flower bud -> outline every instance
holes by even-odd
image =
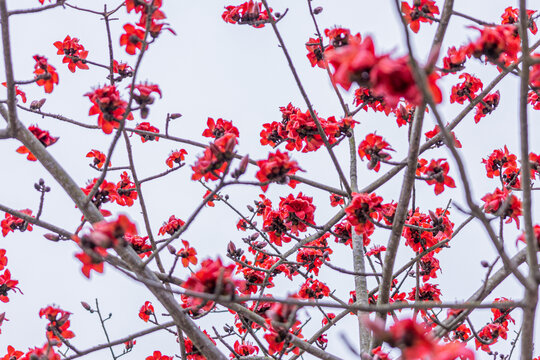
[[[81,301],[81,304],[85,310],[89,311],[93,311],[92,310],[90,306],[87,302]]]
[[[175,119],[182,117],[182,114],[178,113],[172,113],[174,114],[170,114],[169,118],[174,120]]]
[[[481,265],[485,268],[489,267],[490,266],[488,262],[486,260],[482,260],[481,263]]]
[[[176,252],[176,250],[174,246],[170,244],[166,246],[168,247],[167,248],[170,253],[174,255]]]
[[[60,239],[61,238],[57,235],[52,233],[48,233],[43,236],[48,240],[53,241],[59,241]]]
[[[321,13],[323,10],[324,9],[320,6],[316,7],[313,11],[313,14],[317,15]]]

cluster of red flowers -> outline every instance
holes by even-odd
[[[193,343],[188,337],[184,337],[184,345],[186,353],[186,360],[207,360],[206,356],[203,356],[200,350]],[[163,357],[161,358],[150,358],[152,359],[147,358],[146,360],[173,360],[173,357]],[[212,343],[216,346],[216,343],[212,337],[204,329],[203,332]]]
[[[62,63],[68,63],[68,68],[73,74],[77,68],[82,69],[90,69],[86,63],[86,59],[88,55],[88,51],[86,51],[83,45],[79,44],[79,38],[71,38],[68,34],[63,41],[58,41],[53,44],[58,50],[57,55],[64,55]]]
[[[435,213],[431,211],[427,214],[421,213],[418,209],[410,212],[403,229],[402,235],[406,240],[404,245],[411,247],[411,249],[417,253],[420,253],[442,241],[452,237],[453,229],[454,224],[448,219],[449,211],[438,208]],[[440,248],[434,251],[439,252]]]
[[[58,75],[55,68],[49,64],[47,58],[37,55],[32,56],[36,62],[34,69],[34,74],[37,80],[36,82],[38,86],[44,86],[45,93],[52,93],[54,85],[58,85],[59,81]]]
[[[516,155],[509,153],[508,149],[505,144],[504,149],[497,149],[492,152],[487,159],[481,159],[485,166],[488,178],[499,177],[502,184],[510,187],[519,188],[521,187],[519,176],[520,170],[517,166]],[[534,180],[534,176],[532,173],[532,177]]]
[[[120,122],[125,119],[132,120],[133,116],[131,112],[126,114],[128,103],[122,99],[115,85],[109,85],[101,88],[97,88],[92,92],[86,93],[85,96],[88,96],[93,105],[90,109],[89,115],[98,115],[98,125],[106,134],[110,134],[114,128],[119,128]]]
[[[262,213],[263,221],[263,231],[267,233],[269,237],[269,241],[280,247],[283,242],[289,242],[292,234],[297,235],[301,232],[307,231],[308,226],[314,226],[314,215],[315,207],[313,204],[313,198],[304,195],[300,192],[295,198],[291,193],[285,198],[282,197],[277,210],[272,210],[271,203],[267,205]]]
[[[192,167],[193,172],[192,180],[199,180],[203,178],[207,181],[210,180],[215,180],[219,179],[220,175],[224,173],[229,163],[234,158],[234,148],[237,142],[236,136],[232,133],[228,133],[217,139],[206,148],[203,155],[197,159],[196,163]]]
[[[102,204],[109,202],[115,202],[121,206],[132,206],[137,198],[138,196],[135,185],[131,180],[128,174],[124,171],[121,175],[121,180],[116,184],[104,180],[100,185],[92,200],[96,207],[100,208]],[[95,178],[90,182],[88,183],[86,187],[80,189],[88,196],[96,184],[99,179]]]
[[[475,338],[476,349],[480,349],[491,354],[490,346],[494,344],[501,338],[506,340],[509,324],[510,322],[515,324],[515,320],[509,315],[513,308],[510,307],[506,308],[492,308],[491,311],[493,315],[493,319],[478,332],[478,338]],[[509,301],[507,298],[496,298],[495,302],[503,303]]]
[[[32,232],[32,224],[22,219],[12,215],[8,213],[5,213],[5,217],[0,223],[2,230],[2,234],[5,238],[9,232],[13,232],[16,230],[23,232],[27,230]],[[32,211],[29,209],[23,209],[18,211],[29,216],[32,216]]]
[[[429,165],[426,159],[419,159],[416,172],[417,176],[424,180],[430,185],[435,185],[434,189],[436,196],[444,191],[445,186],[452,188],[456,187],[453,179],[448,174],[449,170],[449,166],[445,159],[430,160]]]
[[[397,348],[401,351],[401,359],[405,360],[422,359],[452,359],[459,358],[463,360],[474,360],[475,358],[473,351],[467,349],[463,343],[457,342],[451,342],[444,344],[439,344],[437,339],[431,337],[429,328],[419,323],[412,319],[397,320],[388,330],[384,330],[384,325],[378,320],[372,321],[365,317],[364,322],[372,331],[375,337],[385,342],[392,347]],[[380,359],[389,359],[387,355],[379,348],[373,349],[373,353],[377,355]]]
[[[131,55],[135,54],[137,49],[142,50],[143,44],[146,40],[146,46],[148,46],[148,42],[145,38],[145,33],[148,29],[148,34],[154,38],[158,37],[162,30],[168,30],[175,35],[175,33],[167,24],[161,21],[167,18],[161,9],[162,5],[162,0],[127,0],[125,1],[127,13],[131,13],[134,9],[136,14],[141,13],[140,21],[133,25],[128,23],[123,26],[125,33],[120,36],[120,46],[126,46],[126,52]]]
[[[303,112],[290,103],[285,107],[279,107],[282,114],[282,121],[262,124],[264,129],[260,133],[262,145],[268,145],[275,147],[283,142],[286,142],[286,149],[290,151],[295,150],[306,152],[314,151],[320,148],[324,143],[323,139],[319,131],[316,123],[309,111]],[[348,117],[338,121],[333,116],[326,119],[317,116],[317,119],[321,126],[330,144],[336,143],[341,136],[350,136],[351,130],[357,122]]]
[[[329,296],[330,290],[328,286],[318,280],[313,280],[312,278],[308,278],[304,284],[301,287],[300,291],[298,293],[298,297],[306,299],[321,299],[326,296]]]
[[[260,169],[256,174],[256,178],[262,183],[261,187],[263,191],[266,191],[270,182],[276,182],[282,184],[287,184],[294,189],[298,181],[292,180],[287,176],[293,175],[300,169],[296,161],[290,159],[287,153],[282,153],[278,150],[274,153],[269,153],[267,160],[261,160],[256,163]]]
[[[423,96],[415,81],[412,71],[408,63],[408,57],[393,59],[387,54],[383,55],[376,55],[374,45],[371,37],[362,38],[359,34],[349,37],[347,45],[336,49],[330,50],[325,53],[329,63],[335,68],[334,80],[348,91],[353,83],[357,83],[362,87],[366,87],[372,90],[373,94],[378,97],[383,97],[385,103],[391,108],[395,108],[401,98],[417,106],[422,101]],[[428,75],[428,85],[434,101],[438,103],[442,101],[442,94],[435,81],[441,76],[433,72]]]
[[[297,307],[295,305],[291,305],[279,303],[273,303],[265,313],[266,321],[269,327],[268,332],[263,336],[269,345],[268,350],[269,354],[282,353],[286,356],[290,351],[297,355],[299,354],[299,349],[293,345],[288,338],[289,334],[299,337],[302,337],[300,323],[296,318]]]
[[[59,137],[52,137],[48,131],[40,129],[37,125],[31,125],[28,129],[39,141],[45,148],[54,144],[58,141]],[[38,159],[24,146],[20,146],[15,152],[22,154],[27,154],[27,160],[34,161]]]
[[[222,15],[222,18],[225,22],[233,24],[247,24],[257,28],[265,27],[263,26],[270,21],[268,12],[266,10],[262,10],[262,4],[257,1],[249,0],[249,1],[237,6],[226,6],[224,11]],[[270,7],[270,13],[272,10]]]

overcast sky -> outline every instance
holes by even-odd
[[[220,18],[224,6],[239,3],[164,0],[163,10],[177,36],[164,32],[150,48],[142,64],[139,80],[159,84],[164,96],[151,106],[149,122],[164,132],[165,114],[177,112],[184,116],[170,124],[170,134],[207,143],[201,135],[208,117],[231,119],[240,131],[238,151],[255,159],[264,158],[270,149],[260,147],[261,124],[280,120],[279,108],[291,102],[305,111],[305,106],[271,28],[257,29],[227,24]],[[7,249],[8,267],[25,295],[10,293],[10,302],[0,307],[10,321],[3,323],[0,338],[0,356],[9,344],[24,351],[30,346],[43,346],[45,321],[38,318],[39,308],[55,304],[72,313],[71,327],[75,334],[74,344],[81,350],[105,340],[97,317],[83,310],[79,301],[92,303],[97,297],[105,314],[114,314],[107,324],[112,340],[147,327],[136,315],[146,299],[155,303],[157,315],[163,312],[145,288],[106,266],[105,275],[93,274],[90,282],[81,274],[79,261],[73,256],[77,249],[72,242],[52,243],[43,238],[43,231],[35,229],[30,233],[11,233],[0,241],[0,248]],[[16,80],[33,79],[34,54],[46,56],[59,73],[60,83],[49,96],[34,84],[23,87],[30,100],[47,98],[43,111],[61,114],[88,124],[96,124],[97,118],[88,116],[90,102],[84,94],[106,83],[106,70],[98,68],[70,73],[52,44],[68,35],[78,38],[89,52],[88,59],[101,63],[108,61],[105,25],[96,15],[58,8],[48,12],[11,18],[11,38]],[[517,78],[508,77],[497,88],[501,93],[501,104],[495,112],[475,125],[472,112],[456,130],[476,200],[497,187],[498,181],[487,179],[481,159],[506,144],[511,152],[518,154]],[[46,199],[43,219],[74,232],[81,215],[60,187],[38,163],[30,162],[14,151],[20,144],[10,140],[0,142],[4,170],[0,179],[0,203],[16,209],[30,208],[36,211],[40,196],[32,186],[41,176],[52,189]],[[340,25],[373,37],[378,53],[405,54],[402,31],[397,20],[393,1],[314,0],[313,5],[325,8],[317,18],[322,29]],[[304,45],[314,32],[306,1],[273,0],[269,3],[278,12],[289,10],[279,27],[315,109],[322,117],[341,116],[341,110],[325,71],[309,66]],[[451,247],[438,254],[443,271],[439,279],[444,301],[464,300],[481,285],[485,270],[480,265],[481,260],[493,261],[495,250],[481,228],[474,223],[451,242]],[[92,149],[106,151],[112,138],[99,131],[84,129],[52,119],[19,111],[19,117],[26,125],[37,124],[61,139],[49,150],[82,186],[99,174],[89,166],[85,154]],[[154,233],[173,214],[185,220],[206,193],[202,185],[191,181],[191,167],[187,167],[143,187]],[[227,243],[232,240],[239,244],[244,234],[236,231],[237,214],[218,202],[215,208],[206,208],[184,237],[198,250],[200,260],[218,254],[224,257]],[[407,128],[398,128],[394,118],[363,111],[355,117],[360,123],[356,129],[357,143],[373,130],[385,137],[396,151],[394,159],[402,159],[406,154]],[[140,179],[166,170],[165,159],[179,144],[164,141],[141,143],[139,136],[133,136],[134,155]],[[417,203],[422,211],[445,206],[450,199],[464,206],[458,175],[448,152],[442,149],[426,154],[427,158],[448,158],[458,188],[434,197],[432,186],[422,183],[417,184]],[[314,153],[292,155],[307,172],[303,175],[339,188],[339,182],[325,150]],[[177,353],[178,347],[173,336],[164,333],[143,337],[124,359],[143,359],[157,349],[168,356]],[[509,1],[455,1],[455,9],[489,21],[497,22]],[[329,333],[331,352],[349,359],[351,355],[340,338],[341,332],[356,343],[357,322],[350,316]],[[124,24],[137,22],[138,18],[122,9],[112,26],[115,59],[134,64],[135,56],[127,55],[118,42]],[[453,18],[443,48],[462,45],[477,36],[477,31],[466,27],[469,23]],[[315,198],[317,221],[322,223],[333,215],[327,193],[300,184],[292,193],[302,192]],[[440,112],[447,122],[462,109],[461,105],[449,104],[448,93],[458,80],[456,74],[439,81],[445,97]],[[326,270],[320,275],[343,300],[353,288],[353,280]],[[421,62],[425,62],[435,27],[422,23],[420,33],[414,36],[416,54]],[[261,192],[253,188],[231,188],[224,191],[242,212]],[[341,266],[352,269],[351,250],[332,241],[333,259]],[[487,84],[498,74],[496,70],[471,59],[469,69]],[[398,198],[402,175],[398,176],[376,193],[389,202]],[[488,299],[503,296],[519,299],[523,293],[512,278]],[[143,221],[137,204],[130,209],[111,204],[105,207],[113,212],[127,212],[144,235]],[[384,164],[379,174],[369,171],[365,162],[359,162],[360,188],[390,169]],[[531,151],[540,153],[538,114],[531,111]],[[515,225],[509,224],[505,233],[507,250],[511,255],[517,251]],[[290,188],[271,185],[267,195],[276,202],[291,192]],[[114,166],[126,165],[125,147],[122,140],[112,160]],[[10,0],[9,9],[40,6],[37,0]],[[278,280],[281,295],[299,289],[299,283]],[[480,311],[474,317],[477,329],[490,320],[490,311]],[[69,2],[97,10],[103,9],[103,0]],[[186,146],[188,166],[193,164],[201,149]],[[386,245],[389,232],[379,231],[373,237],[373,244]],[[398,266],[414,254],[401,245]],[[455,207],[450,210],[452,221],[458,225],[464,217]],[[336,152],[346,168],[348,149],[344,145]],[[427,115],[423,131],[432,130],[435,120]],[[232,316],[219,317],[217,324],[232,323]],[[313,312],[312,325],[320,325],[320,314]],[[119,172],[109,174],[108,181],[119,182]],[[103,359],[108,353],[91,354],[87,359]],[[199,324],[206,329],[217,322],[210,319]],[[189,272],[180,268],[175,275],[185,278]],[[110,9],[120,4],[118,0],[105,2]],[[129,126],[143,121],[137,114]],[[342,92],[350,104],[352,92]],[[304,334],[309,337],[313,330],[308,325]],[[520,314],[517,310],[511,315],[519,320]],[[127,95],[124,81],[119,88]],[[509,341],[500,348],[508,350]]]

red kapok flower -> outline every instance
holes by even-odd
[[[482,159],[482,163],[484,163],[486,168],[488,178],[492,178],[501,174],[501,170],[510,167],[517,167],[516,159],[517,159],[516,155],[509,153],[508,149],[505,144],[504,149],[498,149],[494,150],[490,156],[486,159]]]
[[[38,127],[32,124],[28,129],[40,142],[45,148],[54,144],[58,141],[59,137],[52,137],[48,131],[42,130]],[[34,161],[38,159],[24,146],[20,146],[15,152],[23,154],[27,154],[27,160]]]
[[[206,137],[218,139],[225,135],[229,133],[233,134],[237,137],[239,137],[239,132],[237,128],[232,124],[232,121],[225,120],[221,118],[215,120],[210,117],[207,120],[207,129],[204,130],[202,134],[205,138]]]
[[[5,238],[9,232],[14,232],[14,230],[18,230],[22,232],[27,230],[32,232],[32,224],[27,222],[24,220],[5,212],[5,218],[1,222],[2,234]],[[24,209],[19,211],[32,217],[32,211],[29,209]]]
[[[456,102],[462,105],[466,100],[470,101],[476,97],[476,93],[484,87],[481,80],[467,73],[463,73],[458,77],[465,79],[462,83],[452,86],[452,93],[450,97],[450,102],[452,103]]]
[[[324,59],[324,48],[322,44],[320,39],[310,38],[306,44],[306,48],[308,51],[307,57],[310,62],[312,67],[318,66],[320,68],[324,68],[326,67]]]
[[[53,44],[58,50],[57,55],[64,55],[63,63],[67,63],[69,69],[73,74],[77,68],[82,69],[89,69],[88,65],[87,65],[85,60],[88,55],[88,51],[85,50],[83,46],[79,44],[79,38],[72,38],[68,35],[63,41],[58,41]]]
[[[87,153],[86,157],[93,158],[94,158],[93,163],[93,165],[100,169],[102,168],[106,160],[106,155],[98,150],[92,149],[91,151]],[[109,167],[113,165],[109,162]]]
[[[25,354],[21,351],[19,351],[15,350],[15,348],[9,345],[7,347],[7,354],[3,357],[0,360],[16,360],[20,358]]]
[[[501,16],[501,24],[519,24],[519,8],[507,7],[504,12]],[[536,23],[532,20],[532,16],[537,12],[533,10],[526,10],[528,17],[528,28],[534,36],[538,30]]]
[[[305,299],[321,299],[326,296],[329,296],[330,290],[327,285],[317,280],[313,280],[312,278],[308,278],[304,284],[302,285],[300,290],[298,293],[299,297]]]
[[[373,193],[372,194],[364,193],[352,193],[352,199],[349,205],[345,210],[348,222],[353,225],[355,230],[358,234],[362,234],[366,238],[373,234],[374,226],[371,220],[377,216],[377,212],[381,209],[382,198]]]
[[[150,317],[150,316],[154,314],[154,308],[150,301],[146,301],[139,311],[139,318],[141,318],[144,322],[148,322]]]
[[[133,97],[134,100],[140,108],[141,119],[146,119],[149,113],[148,105],[153,104],[155,98],[150,95],[154,92],[159,94],[160,98],[163,97],[158,85],[145,83],[141,83],[134,86]],[[131,89],[131,84],[127,88]],[[146,130],[149,131],[154,131],[152,130]]]
[[[514,195],[509,193],[509,191],[505,188],[502,190],[498,188],[492,194],[487,194],[481,199],[485,202],[484,206],[484,210],[486,213],[497,214],[500,208],[503,204],[505,205],[504,212],[498,215],[504,218],[508,218],[506,223],[510,223],[514,219],[519,230],[519,216],[522,215],[522,210],[521,201]],[[506,200],[508,196],[510,196],[510,200]]]
[[[173,357],[162,355],[160,351],[154,351],[152,355],[145,358],[145,360],[173,360]]]
[[[124,239],[133,249],[139,256],[141,259],[151,254],[152,248],[151,244],[147,243],[149,236],[141,237],[142,236],[128,234],[124,234]]]
[[[463,46],[458,49],[454,47],[450,47],[447,52],[447,56],[443,58],[443,68],[446,72],[455,73],[458,71],[463,70],[467,57],[470,57],[469,51],[467,46]]]
[[[198,158],[196,162],[192,167],[193,172],[192,180],[199,180],[203,177],[206,181],[211,180],[217,180],[220,174],[224,172],[227,166],[227,163],[233,158],[234,152],[234,148],[237,142],[236,136],[232,133],[228,133],[218,139],[213,143],[210,144],[205,150],[202,156]]]
[[[257,353],[258,355],[259,351],[259,348],[251,343],[247,341],[243,341],[240,343],[237,339],[234,344],[234,350],[238,355],[243,356],[248,356]],[[236,358],[235,354],[230,354],[231,359],[232,359]]]
[[[405,20],[410,27],[413,32],[416,33],[419,31],[420,23],[421,22],[433,23],[432,17],[439,14],[439,10],[434,1],[430,0],[417,0],[413,2],[412,8],[407,2],[403,1],[401,4],[401,11],[403,14]],[[429,16],[429,18],[424,16]]]
[[[183,248],[179,250],[177,254],[181,259],[182,264],[184,267],[188,267],[190,263],[194,265],[198,263],[197,255],[197,251],[192,247],[191,248],[188,241],[182,240]]]
[[[540,224],[539,226],[538,224],[534,226],[534,237],[535,237],[538,244],[538,248],[540,249]],[[517,241],[522,241],[520,242],[527,243],[525,233],[522,233],[517,239]]]
[[[18,291],[22,294],[21,290],[17,287],[18,283],[19,283],[18,280],[15,280],[11,278],[11,274],[9,270],[5,269],[4,273],[0,276],[0,301],[4,303],[5,303],[9,302],[8,293],[10,290],[14,292]]]
[[[172,152],[166,160],[166,164],[171,168],[173,168],[175,163],[176,164],[180,165],[182,161],[186,160],[185,159],[185,155],[187,155],[187,151],[183,149],[179,149],[181,150],[176,150]]]
[[[407,101],[415,105],[419,105],[423,99],[423,95],[417,85],[408,62],[409,61],[407,55],[395,60],[383,55],[373,68],[370,74],[370,81],[373,87],[375,93],[384,97],[386,103],[393,108],[398,104],[400,98],[404,98]],[[437,103],[442,102],[442,95],[441,90],[437,87],[436,82],[440,77],[437,73],[433,72],[427,76],[428,86],[433,99]]]
[[[372,39],[368,36],[362,41],[360,35],[354,37],[350,37],[347,45],[334,49],[328,50],[326,54],[328,61],[334,68],[334,79],[336,83],[341,85],[345,90],[349,90],[352,82],[357,82],[361,87],[369,84],[371,70],[379,60],[375,53],[374,45]]]
[[[93,105],[90,109],[89,115],[94,115],[98,114],[98,125],[106,134],[110,134],[114,128],[118,128],[124,117],[129,120],[133,120],[133,116],[130,112],[126,117],[125,113],[127,109],[127,102],[121,99],[117,89],[114,85],[104,86],[105,87],[95,89],[93,92],[86,93],[85,96],[88,96]]]
[[[440,129],[438,125],[435,125],[434,129],[425,133],[426,139],[431,139],[440,133]],[[452,135],[454,147],[459,148],[463,147],[462,146],[461,142],[457,139],[453,130],[450,134]],[[442,139],[440,140],[434,144],[434,146],[439,147],[444,145],[444,141]]]
[[[127,216],[120,214],[116,220],[112,221],[101,221],[93,224],[93,228],[89,234],[83,235],[80,239],[76,238],[76,239],[81,247],[94,250],[98,248],[102,248],[105,249],[117,246],[123,243],[123,237],[125,234],[132,235],[137,235],[137,230],[135,224],[132,223]]]
[[[16,96],[21,96],[23,103],[25,103],[27,102],[26,93],[19,89],[17,85],[14,86],[15,90]],[[7,83],[5,82],[0,83],[5,87],[7,88]]]
[[[262,4],[257,1],[249,0],[249,1],[237,6],[226,6],[222,18],[225,22],[233,24],[248,24],[256,28],[260,28],[264,26],[269,20],[269,15],[267,11],[262,9]],[[270,13],[272,10],[270,7]]]
[[[493,112],[497,107],[499,103],[500,99],[500,92],[496,91],[495,93],[487,95],[481,102],[476,105],[476,113],[474,117],[475,123],[479,123],[480,119]]]
[[[437,195],[443,192],[445,186],[452,188],[456,187],[453,179],[448,176],[449,166],[445,159],[440,159],[436,160],[432,160],[422,171],[426,177],[426,182],[430,185],[435,185],[434,191],[436,195]]]
[[[143,29],[136,28],[134,25],[128,23],[123,26],[125,33],[121,35],[120,40],[120,46],[126,46],[126,52],[131,55],[135,54],[137,49],[141,50],[142,48],[145,32]]]
[[[294,188],[299,181],[291,180],[289,179],[288,175],[294,175],[298,170],[302,170],[298,166],[297,162],[289,159],[288,153],[283,153],[278,150],[274,153],[269,153],[267,160],[261,160],[256,163],[260,169],[256,174],[256,178],[262,183],[271,182],[284,183],[288,183],[290,187]],[[265,193],[269,185],[267,184],[260,186]]]
[[[209,259],[202,261],[200,270],[192,274],[182,285],[183,288],[193,291],[203,293],[215,295],[234,295],[238,287],[242,286],[243,282],[232,278],[235,267],[234,263],[225,267],[219,257],[215,260]],[[197,306],[205,302],[205,300],[194,297],[189,297],[188,302],[189,306]]]
[[[32,56],[36,62],[34,69],[34,74],[38,80],[36,82],[38,86],[44,86],[45,93],[51,93],[55,84],[58,85],[59,81],[58,75],[55,68],[48,63],[47,58],[37,55]]]
[[[47,326],[47,330],[46,334],[48,341],[56,340],[60,346],[62,339],[70,339],[76,336],[69,328],[70,324],[69,317],[71,313],[56,307],[48,306],[48,307],[40,309],[39,313],[40,319],[45,315],[46,319],[50,322]],[[58,332],[60,336],[56,336]]]
[[[380,160],[389,160],[391,157],[391,155],[385,151],[394,151],[386,141],[384,141],[382,137],[375,134],[376,133],[372,133],[367,135],[365,139],[361,142],[358,148],[358,154],[362,160],[365,156],[369,160],[368,169],[372,169],[377,172],[379,171],[380,167]]]
[[[159,129],[153,126],[148,122],[142,122],[135,127],[136,130],[140,130],[153,133],[159,133]],[[144,144],[147,141],[159,141],[159,137],[154,136],[149,134],[140,134],[141,138],[141,140]]]
[[[345,204],[345,200],[344,200],[343,196],[342,196],[335,194],[331,194],[330,196],[331,206],[334,207]]]
[[[158,235],[163,235],[167,234],[172,235],[184,225],[185,223],[182,219],[177,219],[173,214],[169,219],[159,230]]]

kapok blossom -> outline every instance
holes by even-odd
[[[126,115],[127,107],[128,106],[127,102],[121,99],[119,92],[114,85],[108,85],[85,94],[93,104],[89,111],[89,115],[98,115],[98,125],[106,134],[110,134],[114,128],[119,128],[120,123],[123,119],[132,120],[134,116],[130,113]]]

